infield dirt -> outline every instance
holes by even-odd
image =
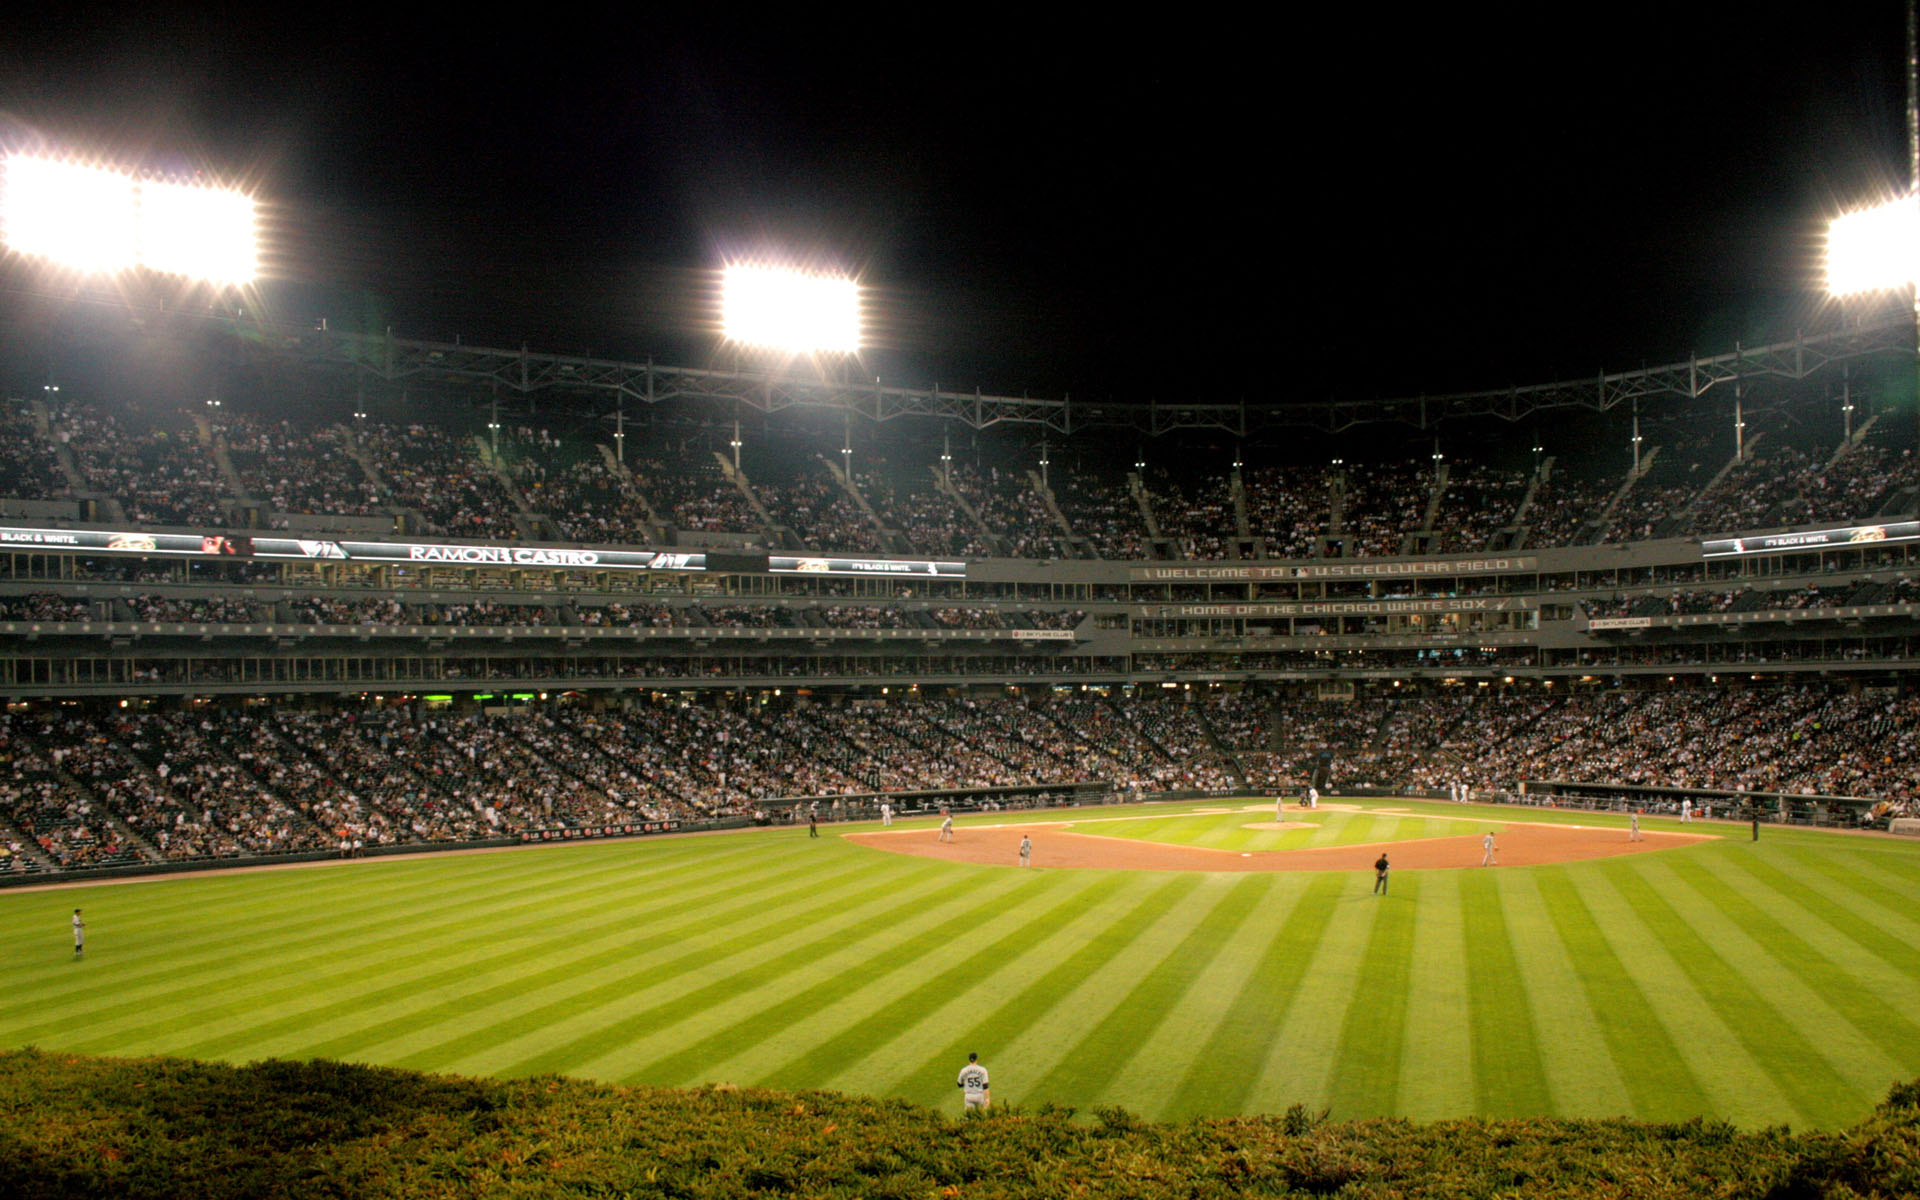
[[[1034,867],[1176,871],[1248,872],[1369,870],[1383,850],[1396,870],[1480,868],[1485,830],[1470,835],[1277,851],[1234,851],[1077,832],[1071,822],[999,825],[955,825],[953,842],[941,843],[933,829],[854,832],[843,835],[847,840],[891,852],[970,863],[1016,867],[1021,836],[1032,836]],[[1672,849],[1711,839],[1711,835],[1645,832],[1642,841],[1631,842],[1625,829],[1535,824],[1488,824],[1496,832],[1497,864],[1508,867],[1544,865]]]

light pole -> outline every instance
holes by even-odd
[[[1920,425],[1920,5],[1908,0],[1906,32],[1908,176],[1906,193],[1878,205],[1845,214],[1830,222],[1828,236],[1828,289],[1834,295],[1907,289],[1914,321],[1916,362],[1916,422]]]

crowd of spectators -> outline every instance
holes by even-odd
[[[1168,763],[1157,779],[1161,787],[1178,790],[1225,791],[1242,785],[1240,774],[1228,761],[1225,747],[1207,723],[1202,710],[1186,700],[1184,695],[1166,691],[1145,691],[1119,709],[1125,719],[1136,725]]]
[[[1408,535],[1423,528],[1434,485],[1432,470],[1413,463],[1351,463],[1344,466],[1341,523],[1337,534],[1347,543],[1349,555],[1362,557],[1404,554]]]
[[[1481,464],[1452,464],[1432,524],[1437,537],[1431,551],[1437,554],[1475,553],[1487,549],[1496,532],[1519,523],[1520,507],[1532,477],[1529,473],[1501,470]]]
[[[1085,610],[1036,609],[1030,606],[960,605],[891,600],[861,604],[826,604],[806,609],[774,604],[723,604],[710,601],[678,605],[612,602],[570,605],[476,601],[404,603],[394,598],[297,595],[286,599],[283,620],[296,623],[381,626],[412,625],[509,627],[546,626],[767,629],[1073,630],[1088,616]],[[124,597],[129,617],[140,622],[243,623],[275,619],[275,606],[233,597],[181,597],[141,592]],[[94,621],[97,602],[44,593],[0,598],[0,619],[44,621]]]
[[[1087,540],[1100,558],[1138,561],[1146,557],[1147,532],[1141,518],[1139,506],[1126,485],[1109,482],[1089,471],[1054,477],[1053,491],[1073,533]]]
[[[1910,495],[1920,487],[1920,461],[1911,448],[1896,449],[1867,442],[1850,449],[1840,460],[1815,467],[1810,476],[1799,481],[1799,493],[1786,502],[1780,515],[1783,524],[1852,522],[1878,516],[1886,505],[1902,494]]]
[[[1179,479],[1164,467],[1149,466],[1142,480],[1161,535],[1179,548],[1179,557],[1218,559],[1228,557],[1228,543],[1240,532],[1232,498],[1230,476],[1223,474],[1193,479]]]
[[[514,466],[513,476],[532,509],[550,516],[564,539],[586,543],[646,544],[657,540],[657,527],[634,483],[624,470],[606,463],[597,452],[562,465],[546,463],[534,458],[524,458]]]
[[[246,496],[267,502],[277,514],[370,516],[382,512],[382,499],[378,490],[349,450],[347,433],[336,425],[301,423],[285,416],[276,420],[234,411],[223,416],[221,428],[231,462]],[[285,525],[284,515],[274,523]]]
[[[414,623],[408,615],[405,605],[391,598],[375,597],[344,599],[320,596],[299,596],[286,601],[290,621],[317,624],[390,626]]]
[[[267,717],[273,732],[289,750],[290,770],[310,778],[316,771],[332,784],[317,794],[323,826],[343,845],[375,846],[399,843],[473,840],[484,837],[495,825],[486,819],[485,807],[462,802],[414,748],[419,744],[405,721],[383,713],[329,713],[307,710],[280,710]]]
[[[864,476],[865,495],[888,525],[901,531],[912,553],[932,558],[983,557],[996,553],[985,529],[975,524],[950,492],[944,489],[936,472],[929,471],[926,475],[897,483],[888,476],[876,473]]]
[[[1607,598],[1590,598],[1580,601],[1582,611],[1590,618],[1623,617],[1651,617],[1771,611],[1792,611],[1920,602],[1920,579],[1903,576],[1885,581],[1869,579],[1843,585],[1822,586],[1815,584],[1775,587],[1745,585],[1736,589],[1706,589],[1676,590],[1666,593],[1617,594]]]
[[[808,469],[777,482],[756,477],[753,486],[769,511],[793,530],[806,549],[820,553],[877,554],[884,549],[879,529],[823,463],[815,462],[805,464]]]
[[[67,491],[67,480],[61,468],[53,444],[42,431],[40,417],[24,403],[10,402],[0,408],[0,495],[22,497],[51,497]]]
[[[420,619],[422,624],[457,626],[540,626],[552,623],[556,620],[555,609],[539,604],[474,601],[421,606]]]
[[[924,627],[918,618],[922,615],[892,604],[842,605],[826,605],[810,610],[809,615],[828,628],[841,629],[888,629]]]
[[[946,474],[951,487],[962,497],[1000,544],[995,547],[996,552],[1016,557],[1045,558],[1057,557],[1060,531],[1039,494],[1020,471],[989,467],[985,472],[955,462]]]
[[[709,603],[682,610],[682,615],[688,616],[690,624],[732,628],[750,628],[769,629],[787,627],[790,610],[778,605],[726,605]]]
[[[19,621],[65,622],[85,622],[95,619],[96,607],[95,602],[45,593],[36,593],[27,595],[0,598],[0,619]]]
[[[616,602],[577,606],[573,610],[579,625],[596,627],[630,627],[639,626],[662,627],[674,624],[674,610],[665,605]]]
[[[1675,422],[1649,439],[1650,469],[1622,492],[1627,475],[1568,461],[1541,478],[1522,514],[1532,475],[1463,460],[1449,463],[1442,489],[1428,455],[1282,467],[1259,462],[1211,469],[1157,461],[1139,473],[1139,487],[1109,480],[1125,464],[1060,463],[1043,478],[1029,466],[875,460],[852,474],[853,495],[816,454],[776,452],[762,477],[730,478],[705,443],[659,439],[622,468],[597,434],[565,442],[532,425],[485,432],[451,416],[390,422],[356,413],[350,423],[254,414],[230,407],[180,412],[68,402],[50,411],[15,403],[4,414],[0,493],[33,500],[97,494],[117,499],[131,522],[217,528],[236,518],[240,499],[263,500],[275,514],[360,517],[417,512],[436,535],[497,539],[549,535],[585,543],[653,544],[669,526],[683,545],[721,534],[729,544],[772,547],[783,530],[802,548],[825,553],[909,552],[934,557],[1238,557],[1250,538],[1271,558],[1399,554],[1412,545],[1440,554],[1482,550],[1497,531],[1519,524],[1528,547],[1722,533],[1795,524],[1870,519],[1896,499],[1908,509],[1920,490],[1920,466],[1901,426],[1886,425],[1840,451],[1794,438],[1792,421],[1757,437],[1737,462],[1720,431]],[[79,490],[70,489],[58,448],[70,447]]]
[[[1321,535],[1326,534],[1331,517],[1331,488],[1334,475],[1333,467],[1317,465],[1297,468],[1249,467],[1242,470],[1243,491],[1250,535],[1262,540],[1269,558],[1302,558],[1318,556]]]
[[[123,865],[140,861],[140,854],[123,827],[101,805],[97,810],[92,793],[61,774],[57,761],[16,732],[17,718],[0,714],[0,815],[6,822],[0,829],[0,846],[5,852],[0,870],[14,874]]]
[[[656,458],[644,460],[632,467],[641,487],[662,519],[679,531],[740,533],[751,535],[756,544],[767,545],[767,531],[740,489],[724,475],[718,463],[707,455],[694,455],[674,460]]]
[[[1579,545],[1597,540],[1597,519],[1621,484],[1620,478],[1579,476],[1557,468],[1539,482],[1520,522],[1524,530],[1524,545],[1529,548]]]
[[[251,602],[235,598],[179,597],[142,593],[127,597],[126,602],[135,620],[145,622],[220,623],[245,624],[257,619],[256,606]]]
[[[327,844],[323,831],[295,807],[299,795],[267,788],[230,751],[228,742],[211,714],[145,712],[130,715],[120,724],[113,742],[139,761],[141,778],[149,780],[153,802],[172,809],[172,827],[159,830],[158,846],[171,857],[223,857],[288,849],[320,849]]]
[[[519,510],[500,475],[482,463],[473,445],[446,429],[416,421],[403,426],[368,421],[355,430],[357,444],[369,455],[393,504],[419,512],[442,535],[465,538],[511,539],[520,535],[515,517]]]
[[[1261,693],[1143,689],[1135,693],[862,700],[746,705],[667,701],[603,709],[561,702],[496,713],[382,709],[339,714],[285,706],[136,712],[72,709],[0,717],[0,842],[15,871],[499,838],[542,828],[596,827],[725,816],[796,798],[1103,781],[1139,791],[1294,791],[1318,777],[1325,792],[1344,785],[1439,791],[1457,784],[1507,791],[1551,781],[1698,791],[1732,797],[1754,792],[1874,798],[1897,812],[1920,798],[1920,695],[1808,683],[1768,687],[1581,692],[1455,690],[1332,701]]]
[[[1831,455],[1831,450],[1805,450],[1770,438],[1731,466],[1693,500],[1683,531],[1690,536],[1703,536],[1730,530],[1756,529],[1790,523],[1789,511],[1796,488],[1814,477],[1814,463]]]
[[[140,429],[130,422],[138,409],[130,409],[128,423],[100,407],[75,404],[64,407],[54,415],[55,436],[67,443],[88,490],[119,499],[130,520],[141,524],[213,527],[226,522],[228,490],[220,478],[211,447],[195,424],[173,413]]]

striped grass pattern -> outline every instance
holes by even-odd
[[[228,1060],[318,1056],[439,1071],[516,1076],[555,1072],[623,1083],[760,1085],[865,1092],[958,1109],[953,1076],[972,1049],[993,1069],[997,1102],[1122,1106],[1152,1118],[1278,1111],[1297,1101],[1338,1116],[1717,1116],[1745,1125],[1845,1126],[1920,1067],[1920,844],[1875,837],[1769,829],[1755,845],[1743,826],[1692,826],[1725,837],[1688,848],[1563,866],[1395,872],[1390,897],[1371,896],[1371,872],[1251,874],[1020,870],[905,857],[795,830],[584,844],[0,895],[0,1045],[117,1055],[169,1054]],[[1603,824],[1605,817],[1404,804],[1398,812],[1321,810],[1311,830],[1246,830],[1254,812],[1193,813],[1190,806],[1116,810],[1081,831],[1251,851],[1448,835],[1528,818]],[[74,962],[66,922],[75,903],[86,908],[89,951]]]

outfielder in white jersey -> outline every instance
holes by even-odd
[[[987,1069],[979,1063],[977,1051],[969,1054],[968,1064],[960,1070],[957,1082],[963,1092],[964,1102],[963,1110],[986,1109],[990,1104],[989,1075]]]

